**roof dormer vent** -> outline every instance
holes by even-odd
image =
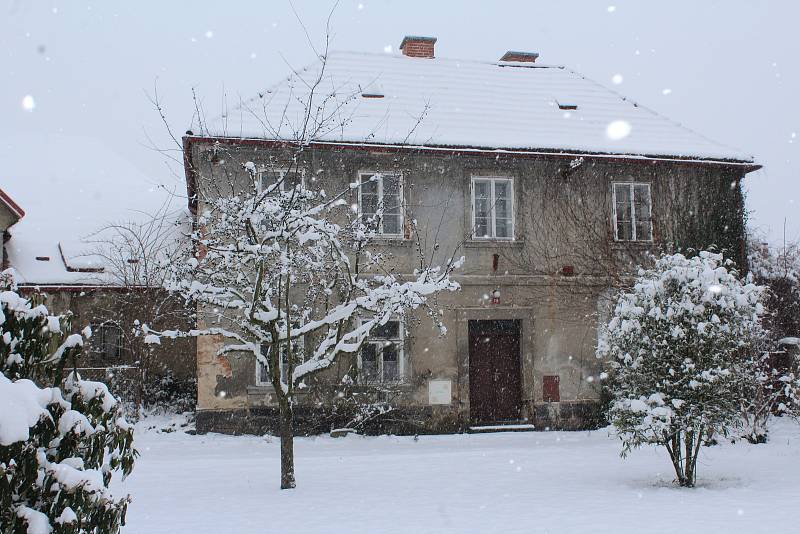
[[[535,52],[513,51],[507,51],[500,59],[501,62],[513,62],[534,63],[539,56],[539,54]]]

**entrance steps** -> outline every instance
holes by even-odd
[[[483,433],[506,432],[528,432],[536,430],[535,426],[533,424],[521,423],[498,423],[500,424],[486,425],[473,425],[468,428],[468,433]]]

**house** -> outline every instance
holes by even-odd
[[[412,273],[416,258],[407,223],[412,219],[439,249],[465,255],[465,265],[455,277],[462,290],[439,298],[448,335],[441,337],[423,321],[389,322],[356,355],[331,369],[326,379],[335,384],[350,369],[357,368],[362,393],[391,403],[397,431],[426,432],[460,431],[473,426],[520,423],[542,428],[585,428],[600,424],[602,362],[595,358],[599,324],[607,317],[614,289],[627,283],[649,252],[715,246],[745,266],[742,180],[758,166],[750,155],[710,140],[562,66],[540,64],[537,53],[510,51],[494,62],[436,58],[434,38],[408,36],[401,43],[402,54],[332,53],[183,138],[187,184],[192,212],[202,212],[205,199],[236,192],[248,162],[256,163],[268,179],[293,157],[299,157],[300,179],[327,191],[340,191],[353,181],[371,185],[352,197],[354,209],[367,214],[378,203],[397,208],[382,217],[380,251],[391,255],[396,273]],[[252,357],[218,356],[221,339],[206,337],[197,343],[198,431],[255,432],[274,429],[275,405],[271,387]],[[318,417],[325,405],[309,393],[294,412],[311,431],[342,422]],[[299,155],[287,147],[302,140],[304,147]]]
[[[141,274],[148,248],[117,247],[109,250],[110,240],[121,235],[108,229],[112,226],[134,228],[149,221],[152,213],[183,212],[182,208],[168,208],[173,193],[96,139],[64,135],[15,136],[0,143],[0,153],[10,177],[5,183],[7,194],[0,191],[0,227],[4,232],[3,258],[5,267],[13,268],[22,293],[44,292],[49,310],[54,313],[72,312],[72,329],[91,326],[93,335],[79,362],[83,376],[109,381],[114,393],[137,403],[144,392],[152,397],[167,394],[160,390],[165,377],[169,387],[193,392],[195,367],[193,342],[185,340],[168,348],[146,347],[134,330],[136,320],[149,322],[154,305],[169,302],[165,292]],[[185,308],[176,301],[163,309],[175,311],[168,320],[185,315]],[[18,222],[10,228],[5,214],[9,210]],[[10,195],[27,209],[24,213],[11,199]],[[41,158],[41,146],[47,146],[47,158]]]
[[[0,271],[6,267],[5,243],[10,237],[9,228],[17,223],[25,214],[24,210],[6,193],[0,188]]]

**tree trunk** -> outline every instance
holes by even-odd
[[[684,467],[685,479],[681,485],[687,487],[694,487],[695,482],[694,469],[694,465],[695,455],[693,454],[694,446],[694,440],[699,438],[699,436],[695,436],[695,432],[693,430],[687,432],[685,438],[685,469]]]
[[[281,489],[292,489],[296,487],[294,468],[293,437],[293,408],[290,399],[281,399],[279,403],[280,414],[281,466]]]
[[[665,444],[671,458],[678,482],[679,486],[686,486],[686,476],[682,460],[682,452],[681,433],[678,432],[672,436],[669,443]]]

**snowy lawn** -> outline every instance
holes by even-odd
[[[142,454],[130,479],[114,488],[132,494],[126,533],[184,532],[203,533],[291,532],[295,533],[350,532],[380,533],[401,532],[462,532],[643,533],[788,532],[797,526],[797,504],[800,500],[800,429],[784,420],[774,426],[769,445],[728,444],[702,450],[697,489],[680,489],[673,486],[671,468],[665,451],[645,448],[624,461],[619,458],[619,441],[606,430],[591,432],[540,432],[442,436],[392,437],[301,438],[296,440],[297,490],[279,491],[279,451],[277,439],[247,436],[239,437],[219,435],[191,436],[182,432],[164,433],[143,428],[154,420],[139,423],[136,445]]]

